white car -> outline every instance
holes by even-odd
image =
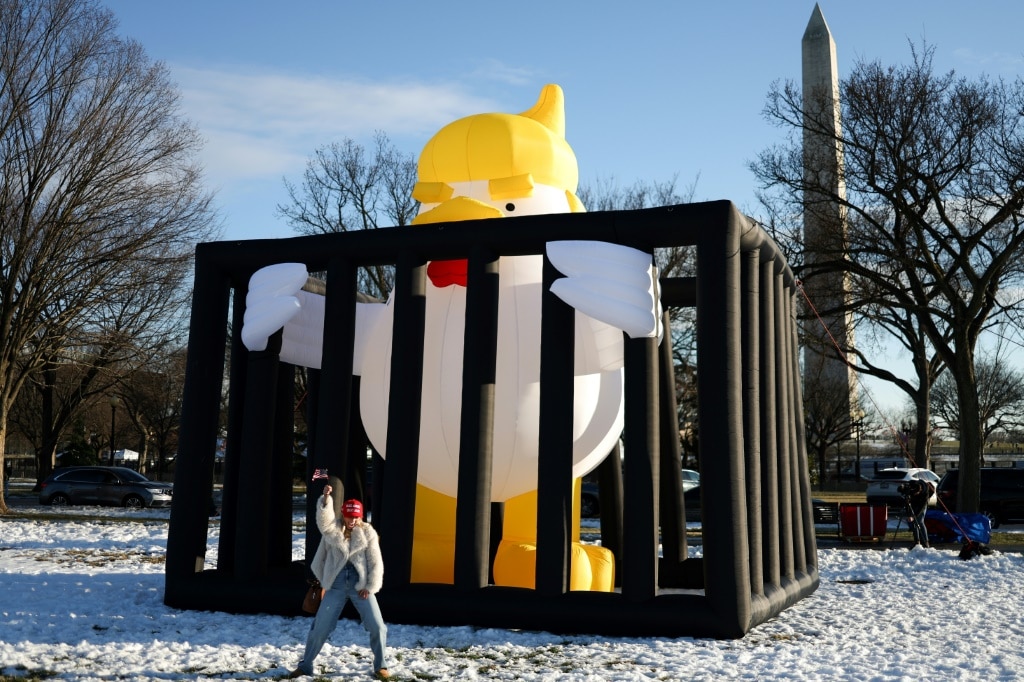
[[[866,492],[867,504],[878,505],[884,504],[895,507],[903,507],[905,503],[904,499],[898,488],[903,484],[914,479],[920,479],[932,484],[932,494],[929,500],[929,506],[935,506],[937,502],[936,491],[940,477],[931,470],[923,468],[888,468],[877,472],[874,477],[868,484]]]
[[[682,486],[684,494],[687,491],[700,485],[700,473],[696,471],[687,469],[682,469]]]

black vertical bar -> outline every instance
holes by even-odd
[[[812,498],[805,426],[803,415],[803,403],[802,390],[799,372],[799,345],[793,292],[790,293],[787,299],[787,324],[791,340],[792,356],[791,362],[795,373],[793,377],[793,410],[801,417],[794,420],[798,468],[801,473],[801,484],[802,497],[808,507],[804,511],[805,534],[804,539],[805,565],[817,569],[817,547],[813,515]]]
[[[570,525],[572,510],[572,477],[575,311],[549,291],[552,282],[562,275],[544,256],[541,333],[540,400],[538,462],[538,501],[537,518],[545,521],[537,528],[536,590],[544,594],[554,596],[567,592],[569,583],[569,546],[572,535]]]
[[[266,530],[270,524],[271,475],[275,427],[277,386],[282,332],[278,331],[270,336],[266,350],[249,353],[244,416],[246,425],[242,435],[242,456],[239,466],[238,484],[240,493],[238,509],[239,514],[234,549],[236,576],[247,578],[261,577],[268,574],[269,562],[269,541]]]
[[[217,571],[233,575],[235,566],[234,551],[238,519],[238,479],[242,450],[242,436],[244,425],[244,401],[248,352],[241,340],[240,332],[243,325],[247,287],[237,287],[234,291],[232,314],[232,330],[229,377],[229,393],[227,427],[223,471],[220,525],[220,537],[218,545]]]
[[[201,246],[196,254],[194,287],[179,441],[179,455],[175,463],[174,485],[177,493],[172,502],[167,547],[165,583],[165,602],[172,606],[179,599],[186,598],[184,581],[194,573],[202,570],[207,546],[208,512],[208,495],[212,488],[213,468],[220,410],[229,297],[229,283],[227,277],[205,258]]]
[[[322,353],[316,441],[315,468],[327,468],[329,477],[315,481],[307,477],[307,528],[316,528],[315,517],[316,502],[328,482],[334,490],[332,496],[336,514],[340,512],[341,502],[346,498],[343,478],[347,463],[350,423],[350,403],[352,396],[352,364],[354,355],[357,287],[357,270],[352,262],[342,258],[334,258],[329,261],[326,280],[326,297],[324,303],[324,323],[323,348],[330,351]],[[313,555],[308,555],[306,560],[311,561]]]
[[[781,586],[780,531],[778,487],[778,431],[780,424],[777,408],[777,381],[776,330],[780,328],[780,316],[776,306],[775,283],[778,276],[773,263],[761,268],[761,284],[762,298],[760,346],[761,370],[760,392],[763,418],[761,424],[761,514],[763,579],[766,593]]]
[[[367,482],[369,462],[368,457],[368,439],[361,421],[359,397],[360,391],[360,377],[354,375],[351,380],[350,406],[349,413],[349,435],[346,450],[348,454],[344,472],[345,490],[345,498],[354,498],[360,500],[364,506],[364,514],[369,514],[372,510],[372,498]]]
[[[598,467],[598,482],[600,498],[600,521],[602,546],[610,550],[615,558],[615,585],[621,585],[623,549],[624,545],[623,520],[623,463],[621,441],[617,440],[609,456],[604,459]]]
[[[492,502],[490,510],[490,526],[488,562],[488,583],[494,584],[493,567],[494,561],[503,536],[504,516],[505,504],[502,502]]]
[[[761,327],[759,316],[761,294],[760,289],[761,249],[754,249],[744,253],[742,265],[742,320],[741,335],[743,352],[744,452],[747,501],[748,559],[752,593],[763,594],[761,507],[760,451],[760,434],[762,411],[760,400],[760,347],[759,338]]]
[[[293,365],[282,363],[278,370],[270,480],[269,525],[266,532],[269,540],[268,563],[271,568],[287,567],[291,564],[292,550],[292,462],[294,450],[295,373],[296,369]]]
[[[462,391],[454,576],[455,584],[461,588],[476,589],[486,586],[489,579],[491,492],[493,448],[493,422],[498,313],[498,257],[481,247],[474,247],[470,254],[468,271]]]
[[[682,460],[681,455],[674,361],[672,349],[672,340],[669,316],[667,312],[663,315],[663,327],[665,331],[659,351],[660,457],[660,488],[659,503],[663,558],[671,567],[687,559],[688,553],[686,537],[685,513],[681,472]],[[675,471],[680,471],[680,475],[674,475]]]
[[[749,627],[751,604],[747,551],[746,514],[742,429],[742,362],[740,338],[741,295],[740,234],[747,224],[733,206],[726,205],[722,221],[703,234],[697,250],[699,278],[697,344],[700,353],[698,379],[702,498],[702,518],[706,594],[712,609],[741,631]]]
[[[319,431],[319,406],[321,393],[321,371],[317,369],[307,369],[307,391],[305,412],[307,423],[306,464],[304,481],[308,482],[312,481],[317,462],[320,458],[317,453],[319,449],[319,442],[317,438]],[[315,499],[307,487],[306,512],[306,531],[304,549],[305,564],[308,578],[314,577],[310,568],[321,538],[320,533],[315,521]]]
[[[817,548],[814,525],[811,488],[806,448],[805,425],[803,419],[803,402],[798,358],[799,350],[795,316],[795,307],[792,288],[786,287],[786,334],[789,341],[789,358],[792,410],[792,414],[800,416],[792,420],[792,455],[797,476],[797,491],[801,505],[799,521],[802,531],[800,539],[802,546],[797,548],[797,566],[802,570],[817,566],[816,555]]]
[[[394,321],[392,335],[391,376],[386,443],[386,465],[381,504],[381,548],[389,575],[389,584],[401,588],[411,583],[411,571],[421,413],[426,281],[426,265],[422,256],[404,249],[398,259],[393,296]]]
[[[777,308],[781,314],[777,320],[776,335],[778,340],[776,344],[776,406],[779,423],[777,434],[777,449],[776,454],[779,465],[778,477],[779,489],[780,566],[782,577],[792,579],[794,574],[793,518],[792,509],[792,463],[790,455],[790,422],[792,415],[787,371],[789,367],[787,359],[789,348],[788,335],[782,332],[786,327],[782,277],[776,278],[774,296]]]
[[[796,402],[798,369],[795,360],[797,351],[793,345],[794,337],[790,334],[789,317],[791,296],[789,290],[783,286],[781,290],[786,311],[785,324],[779,331],[785,345],[785,380],[788,415],[787,424],[786,455],[790,468],[790,480],[791,538],[793,557],[794,574],[804,569],[804,532],[803,513],[805,509],[809,511],[809,497],[805,506],[800,484],[802,477],[799,467],[798,448],[796,440],[796,423],[801,412]]]
[[[624,495],[625,505],[623,515],[624,531],[622,595],[629,600],[644,601],[656,595],[658,580],[658,565],[657,554],[659,530],[658,525],[659,461],[658,351],[656,339],[652,338],[624,339],[625,361]],[[678,464],[675,475],[680,476]]]

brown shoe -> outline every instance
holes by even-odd
[[[284,679],[292,679],[301,677],[306,676],[306,673],[300,669],[295,669],[288,674]]]
[[[383,668],[377,671],[376,671],[375,675],[377,679],[386,679],[391,678],[387,668]]]

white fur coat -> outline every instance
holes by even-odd
[[[326,504],[322,496],[318,502],[317,522],[322,538],[310,568],[323,587],[329,589],[347,562],[352,562],[360,579],[354,587],[358,591],[365,589],[374,595],[381,589],[383,577],[383,565],[377,534],[371,525],[361,522],[353,528],[350,539],[345,539],[343,520],[336,518],[332,504]]]

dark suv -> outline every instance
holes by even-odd
[[[131,469],[122,467],[82,466],[59,468],[41,484],[39,498],[40,504],[59,505],[79,504],[84,505],[115,505],[131,508],[154,507],[165,507],[171,504],[172,484],[151,481],[141,474]]]
[[[993,467],[980,469],[980,511],[991,518],[992,528],[996,528],[1002,523],[1012,520],[1024,520],[1024,468]],[[938,499],[944,507],[950,511],[956,511],[957,490],[959,478],[959,470],[954,469],[946,473],[938,484],[937,491]]]

